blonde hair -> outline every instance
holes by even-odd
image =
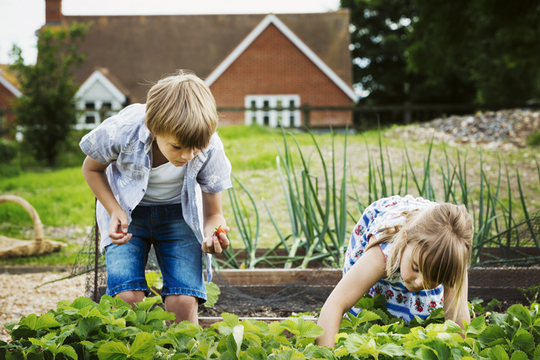
[[[406,217],[404,226],[398,227],[379,229],[379,232],[385,232],[382,236],[369,244],[368,249],[383,243],[394,242],[386,262],[387,277],[396,272],[400,266],[402,255],[405,248],[409,245],[413,246],[412,255],[418,259],[419,272],[424,280],[424,284],[435,283],[454,288],[455,296],[450,306],[460,307],[461,301],[461,293],[470,262],[472,250],[472,243],[474,234],[472,217],[467,211],[464,205],[456,205],[448,203],[443,203],[421,210],[406,211],[401,214]],[[457,311],[453,314],[457,316]]]
[[[165,77],[158,81],[150,90],[147,98],[145,124],[153,136],[166,135],[171,135],[177,138],[179,143],[188,148],[204,149],[209,145],[211,137],[217,129],[218,117],[215,100],[208,87],[204,82],[192,72],[184,70],[179,70],[173,75]]]

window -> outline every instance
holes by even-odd
[[[88,124],[95,124],[96,122],[95,116],[91,115],[86,115],[85,119],[85,123]]]
[[[260,125],[267,125],[271,127],[277,127],[280,123],[285,127],[299,127],[301,124],[300,111],[296,109],[300,106],[300,95],[249,95],[245,97],[245,107],[250,109],[245,113],[245,123],[248,125],[256,123]]]

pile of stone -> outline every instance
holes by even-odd
[[[522,147],[526,146],[528,136],[540,130],[540,112],[520,109],[497,111],[479,112],[474,115],[458,116],[452,116],[445,118],[438,118],[422,124],[406,127],[404,137],[417,140],[429,140],[432,136],[436,142],[443,142],[453,145],[464,143],[477,144],[493,148],[508,147]]]

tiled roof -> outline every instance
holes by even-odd
[[[265,14],[241,15],[195,15],[119,16],[64,16],[66,22],[92,22],[92,27],[80,49],[87,55],[87,62],[75,71],[76,80],[81,83],[91,74],[96,67],[106,67],[130,93],[132,102],[144,102],[150,83],[157,81],[165,74],[172,73],[177,69],[191,69],[204,80],[264,18]],[[280,14],[276,15],[347,84],[352,84],[352,67],[349,46],[349,13],[346,9],[335,12],[303,14]]]
[[[0,64],[0,74],[8,81],[14,86],[18,89],[19,89],[19,83],[14,71],[9,69],[10,64]]]

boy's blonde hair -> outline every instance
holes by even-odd
[[[175,137],[182,146],[190,148],[203,149],[209,145],[211,137],[216,130],[218,123],[218,116],[215,100],[208,87],[204,82],[192,72],[184,70],[179,70],[174,75],[168,76],[158,81],[150,90],[147,98],[145,124],[153,136],[170,135]]]
[[[421,210],[404,211],[402,215],[406,216],[405,225],[399,228],[380,229],[379,232],[384,231],[383,235],[369,244],[368,249],[383,243],[394,242],[387,259],[386,270],[388,277],[399,269],[403,252],[409,244],[413,247],[412,256],[418,259],[419,272],[424,280],[424,284],[435,283],[453,288],[455,292],[455,297],[450,306],[459,306],[462,300],[460,296],[470,262],[472,250],[472,243],[474,234],[472,217],[467,211],[464,205],[456,205],[448,203],[443,203]]]

